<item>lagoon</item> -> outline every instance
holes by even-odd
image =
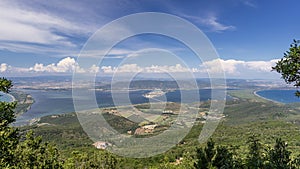
[[[75,111],[74,108],[72,94],[72,90],[30,90],[26,89],[22,90],[22,91],[31,95],[35,101],[30,110],[21,115],[17,117],[15,125],[22,125],[27,124],[30,120],[39,118],[43,116],[73,112]],[[211,100],[211,89],[200,89],[199,91],[187,90],[183,91],[177,90],[168,92],[163,96],[152,99],[147,98],[142,95],[146,94],[152,90],[135,90],[129,92],[129,96],[131,104],[137,104],[160,101],[165,102],[165,101],[172,102],[182,102],[189,103],[201,100],[202,101]],[[114,107],[114,102],[110,91],[95,91],[96,99],[99,107]],[[121,99],[121,103],[118,105],[127,105],[128,96],[127,92],[121,91],[117,91],[116,95],[117,95],[119,102]],[[195,100],[197,91],[200,93],[200,98],[196,99]],[[189,96],[182,100],[181,95]],[[82,110],[91,109],[88,107],[83,107]],[[82,99],[84,103],[84,96]],[[222,89],[220,92],[224,92]],[[81,106],[85,106],[84,104]]]

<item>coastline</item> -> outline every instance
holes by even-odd
[[[4,101],[7,102],[15,102],[16,100],[16,99],[12,94],[8,93],[1,92],[0,94],[5,96],[8,97],[8,101]]]
[[[257,94],[257,92],[266,90],[265,88],[264,90],[255,90],[253,93],[256,96],[260,98],[268,101],[270,101],[278,104],[286,104],[281,102],[283,102],[275,101],[276,100],[269,99],[258,94]],[[268,89],[267,90],[268,90]]]
[[[35,101],[32,96],[28,93],[18,90],[13,90],[9,95],[14,99],[13,101],[17,102],[17,105],[15,110],[16,116],[19,116],[31,109],[32,104],[35,102]]]
[[[7,93],[8,96],[11,97],[12,101],[9,102],[13,102],[17,101],[15,97],[12,95]]]

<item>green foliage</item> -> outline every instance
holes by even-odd
[[[278,169],[290,169],[292,161],[290,156],[291,154],[291,152],[287,150],[287,143],[286,143],[280,139],[276,139],[276,142],[273,148],[268,151],[268,160],[269,160],[266,166],[271,169],[275,168]]]
[[[74,152],[70,158],[69,158],[63,163],[62,159],[61,159],[57,148],[46,142],[43,142],[41,137],[35,137],[32,131],[27,132],[25,138],[19,137],[21,133],[15,128],[10,126],[11,123],[15,121],[15,117],[14,110],[16,106],[16,103],[12,103],[0,102],[0,168],[32,169],[52,169],[69,168],[73,169],[82,168],[93,168],[114,169],[117,167],[118,161],[116,157],[105,151],[98,151],[93,154],[83,153]],[[4,78],[0,78],[0,91],[9,92],[12,85],[11,81]]]
[[[5,127],[2,122],[0,125],[0,168],[5,168],[5,167],[14,165],[14,159],[15,159],[14,155],[14,151],[19,141],[18,134],[18,130],[14,128],[9,127]]]
[[[300,41],[298,41],[294,40],[294,41],[290,46],[289,51],[287,51],[284,53],[284,57],[279,61],[276,64],[272,69],[276,71],[281,74],[286,83],[291,84],[292,84],[296,87],[299,87],[300,85],[300,46],[298,46],[298,45]],[[296,96],[300,97],[300,92],[298,91],[294,94],[296,94]]]
[[[202,148],[197,148],[196,153],[196,158],[197,160],[194,166],[195,166],[196,169],[204,169],[208,168],[209,164],[205,153]]]
[[[61,165],[59,161],[59,154],[56,148],[46,143],[42,143],[41,137],[33,137],[33,132],[29,132],[23,142],[19,140],[19,131],[15,128],[10,126],[11,123],[15,121],[14,108],[16,107],[16,103],[12,103],[0,102],[0,163],[0,168],[21,168],[37,169],[41,168],[46,169],[54,169],[61,168]],[[8,93],[12,85],[11,81],[4,78],[0,78],[0,91]]]
[[[63,166],[66,169],[78,169],[76,168],[86,169],[93,168],[114,169],[118,167],[118,158],[111,154],[105,151],[98,150],[91,153],[81,153],[77,151],[74,151],[72,152],[72,156],[66,160]]]
[[[216,150],[216,152],[217,152],[215,157],[212,163],[213,165],[214,166],[221,169],[231,169],[236,168],[233,166],[235,166],[234,164],[233,153],[229,151],[226,147],[222,146],[218,146]]]
[[[75,169],[79,168],[84,169],[92,168],[111,169],[120,168],[124,169],[141,168],[191,169],[233,169],[237,168],[256,169],[295,169],[300,167],[300,156],[293,155],[285,142],[278,138],[273,148],[266,148],[274,138],[274,136],[289,139],[292,134],[296,135],[294,131],[299,130],[294,124],[281,120],[272,121],[274,116],[278,111],[282,112],[286,111],[295,113],[293,109],[267,102],[262,102],[254,96],[238,102],[232,102],[226,109],[224,113],[229,117],[221,123],[213,138],[223,145],[215,146],[215,141],[209,140],[206,145],[199,145],[197,138],[203,125],[202,123],[196,124],[182,142],[164,154],[144,159],[134,159],[118,157],[104,150],[97,150],[91,146],[91,142],[81,128],[75,115],[73,114],[60,115],[65,118],[55,117],[42,118],[40,122],[41,126],[35,126],[35,133],[45,136],[47,141],[56,140],[56,143],[66,145],[60,147],[60,150],[48,143],[40,137],[35,137],[32,131],[27,132],[29,128],[23,128],[22,132],[9,125],[15,121],[14,109],[17,103],[0,103],[0,168],[6,168],[53,169],[58,168]],[[106,114],[106,119],[113,123],[118,123],[113,126],[121,132],[125,132],[131,129],[134,124],[124,119],[117,119],[113,116]],[[251,136],[245,146],[240,149],[234,149],[227,144],[245,144],[244,139],[249,136],[249,132],[260,133],[264,136],[262,143],[259,136]],[[8,92],[12,85],[10,81],[3,78],[0,81],[0,91]],[[60,155],[63,150],[66,155],[64,156]],[[296,142],[298,137],[293,137]],[[27,133],[24,138],[23,133]],[[148,146],[155,146],[155,144]]]
[[[208,163],[211,163],[213,158],[216,153],[214,145],[216,144],[211,140],[210,139],[207,143],[207,145],[204,149],[204,150],[206,157]]]
[[[263,160],[262,145],[257,137],[257,136],[252,135],[254,136],[250,136],[248,142],[248,147],[249,151],[247,155],[246,162],[248,169],[252,169],[263,168]]]
[[[5,167],[14,165],[13,161],[14,159],[14,151],[18,143],[19,139],[18,134],[18,130],[9,126],[9,124],[15,121],[15,118],[13,110],[15,108],[16,104],[17,103],[12,103],[0,102],[0,168],[5,168]],[[7,93],[10,89],[12,86],[12,82],[4,78],[0,78],[0,91]]]
[[[250,140],[247,144],[247,139],[255,133],[254,139],[257,139],[261,146],[258,150],[262,155],[264,165],[268,160],[266,147],[273,144],[275,138],[279,137],[289,142],[290,148],[288,149],[293,151],[292,160],[300,150],[298,144],[300,145],[300,137],[298,125],[294,123],[295,119],[299,119],[298,106],[277,104],[272,102],[266,101],[262,102],[258,97],[253,94],[253,91],[248,91],[244,95],[246,99],[241,99],[226,106],[224,114],[227,116],[219,125],[212,138],[215,142],[215,145],[221,145],[229,150],[227,151],[232,154],[234,168],[247,168],[247,158],[249,154]],[[72,151],[85,152],[89,157],[93,156],[93,152],[97,150],[90,145],[93,143],[83,131],[77,119],[75,114],[64,114],[54,118],[50,116],[41,118],[39,124],[46,124],[32,127],[36,133],[43,136],[43,140],[54,142],[58,147],[65,165],[68,161],[66,159],[70,158]],[[198,137],[203,126],[200,122],[195,124],[188,135],[175,147],[163,154],[154,157],[142,159],[119,158],[118,163],[119,168],[125,169],[156,168],[195,168],[194,164],[198,162],[196,147],[200,148],[205,155],[205,145],[199,145],[198,141]],[[281,112],[286,115],[284,118],[275,116],[276,112]],[[239,146],[239,149],[234,149],[229,145]],[[189,153],[189,157],[185,158],[185,153]],[[156,146],[156,142],[148,146]],[[217,168],[212,165],[210,165],[211,168]],[[296,160],[293,160],[293,164],[297,162]],[[73,165],[73,161],[68,164]],[[234,91],[237,93],[243,91]],[[115,118],[106,118],[108,120]],[[215,147],[215,152],[217,147]]]
[[[1,126],[7,126],[11,123],[15,121],[15,117],[13,109],[16,107],[16,102],[12,103],[2,102],[0,102],[0,120]]]
[[[193,169],[195,168],[194,165],[196,163],[196,159],[194,158],[192,153],[188,152],[186,152],[185,154],[184,152],[181,163],[178,167],[180,169]]]
[[[12,81],[10,80],[5,79],[7,78],[0,78],[0,91],[5,92],[3,93],[7,93],[11,91],[10,90],[13,85],[12,86]]]
[[[215,143],[211,140],[210,139],[207,143],[206,147],[202,148],[197,148],[196,153],[196,157],[197,161],[195,163],[194,167],[197,169],[209,169],[213,168],[230,169],[239,168],[243,165],[240,164],[241,159],[234,159],[234,153],[230,151],[227,147],[223,146],[217,146],[217,148],[215,148]]]
[[[197,148],[196,153],[197,162],[195,164],[195,168],[198,169],[203,169],[210,168],[210,167],[212,164],[211,163],[216,153],[214,146],[214,142],[211,140],[210,139],[207,143],[207,145],[204,149],[202,148]]]
[[[62,168],[62,167],[59,160],[59,154],[57,149],[51,145],[47,143],[42,143],[42,138],[40,137],[34,137],[33,133],[34,132],[30,131],[26,134],[26,137],[24,141],[19,144],[18,144],[17,148],[15,152],[15,164],[17,168],[30,168],[55,169]]]

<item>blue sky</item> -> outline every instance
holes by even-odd
[[[299,11],[300,1],[295,0],[281,1],[237,0],[184,1],[180,0],[90,0],[83,1],[71,0],[60,1],[60,0],[47,1],[33,0],[29,1],[13,0],[0,2],[0,72],[1,76],[21,76],[49,75],[59,75],[70,74],[77,67],[76,58],[82,47],[93,33],[104,25],[114,20],[127,15],[142,12],[161,12],[178,16],[187,20],[195,25],[205,33],[218,52],[220,59],[205,63],[194,62],[191,52],[185,49],[183,45],[167,37],[151,35],[137,36],[119,44],[111,51],[109,59],[105,59],[101,65],[95,64],[93,68],[81,71],[88,72],[96,72],[104,74],[111,74],[118,68],[128,71],[151,70],[140,65],[126,63],[118,65],[125,58],[147,48],[157,48],[171,51],[179,56],[186,62],[188,66],[201,76],[204,71],[213,71],[215,61],[222,63],[226,76],[230,78],[276,78],[280,76],[274,72],[270,72],[270,68],[283,54],[288,48],[293,39],[300,39],[300,32]],[[183,71],[184,65],[172,65],[151,65],[155,66],[165,66],[164,70]],[[147,49],[144,57],[152,57]],[[162,51],[160,58],[168,53]],[[152,55],[160,55],[154,50]],[[203,71],[203,64],[207,66]]]

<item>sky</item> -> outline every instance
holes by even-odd
[[[280,78],[279,74],[271,71],[271,67],[281,58],[294,39],[300,39],[300,31],[299,12],[300,1],[295,0],[283,1],[243,0],[211,0],[203,1],[193,0],[187,1],[175,0],[63,0],[42,1],[38,0],[25,1],[21,0],[2,0],[0,4],[0,76],[30,76],[53,75],[70,75],[75,70],[79,73],[106,75],[111,75],[117,72],[122,73],[141,72],[158,74],[164,72],[180,73],[188,71],[193,73],[200,77],[205,77],[208,73],[223,71],[227,78],[273,79]],[[78,61],[78,57],[89,40],[99,29],[117,19],[126,16],[144,12],[156,12],[174,15],[187,21],[202,31],[217,51],[219,57],[208,60],[199,60],[193,51],[177,40],[166,36],[151,34],[136,35],[117,43],[100,63],[96,62],[88,67],[82,67]],[[118,33],[119,29],[114,29],[112,34],[107,34],[112,40]],[[170,29],[174,28],[181,25],[170,25]],[[141,25],[146,21],[141,20]],[[222,70],[218,65],[222,64]]]

